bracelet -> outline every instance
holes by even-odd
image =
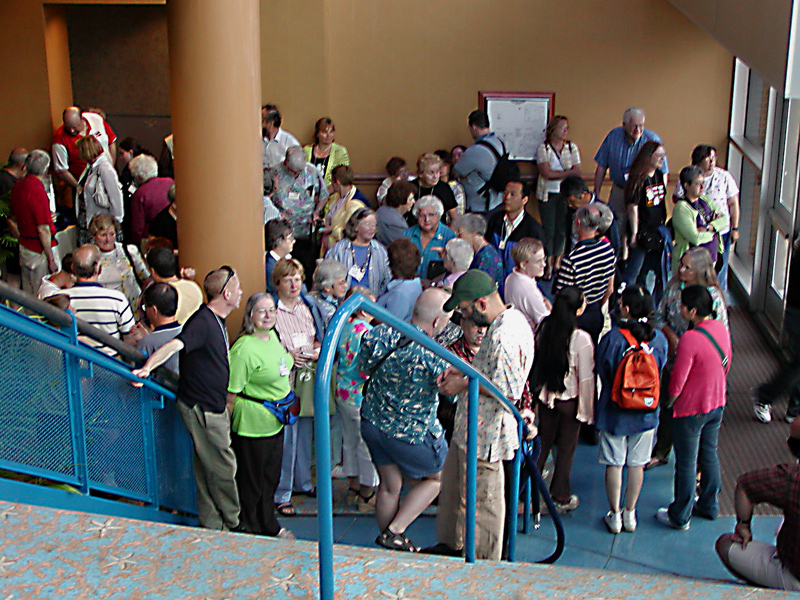
[[[737,520],[737,524],[743,524],[749,526],[751,525],[751,520]]]
[[[730,230],[733,231],[739,231],[739,228],[737,227],[731,227]]]

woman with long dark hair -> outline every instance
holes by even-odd
[[[315,124],[314,143],[304,146],[306,161],[314,165],[318,170],[329,188],[332,184],[332,175],[334,167],[350,164],[349,153],[345,147],[335,142],[335,125],[330,117],[322,117]]]
[[[590,334],[577,327],[577,318],[585,308],[585,298],[578,287],[568,286],[558,291],[550,315],[543,320],[536,336],[537,349],[533,371],[535,388],[538,392],[539,433],[542,445],[537,467],[542,470],[552,447],[556,447],[556,463],[550,490],[558,512],[567,512],[579,507],[579,498],[571,492],[569,479],[574,455],[577,445],[581,423],[593,422],[595,384],[594,365],[594,348]]]
[[[658,228],[665,224],[667,215],[666,208],[667,193],[663,174],[660,169],[666,156],[663,146],[657,142],[649,141],[644,144],[632,164],[624,192],[629,227],[628,246],[628,258],[624,276],[625,285],[643,284],[651,271],[655,274],[658,290],[664,290],[659,272],[663,247],[663,237]]]
[[[620,313],[621,319],[613,329],[601,339],[596,352],[596,370],[601,380],[602,386],[595,413],[595,424],[600,436],[600,463],[606,465],[605,484],[610,509],[604,520],[610,532],[616,534],[623,530],[630,532],[636,530],[636,506],[643,482],[644,466],[649,462],[656,428],[658,424],[659,411],[636,411],[621,409],[611,398],[613,385],[617,369],[631,345],[622,330],[626,330],[639,344],[646,344],[655,356],[660,373],[667,361],[668,347],[667,340],[662,332],[653,327],[653,297],[641,286],[634,285],[626,288],[620,296]],[[623,467],[627,467],[627,478],[624,511],[621,510],[622,474]]]

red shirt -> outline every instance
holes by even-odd
[[[53,152],[53,167],[55,172],[62,172],[68,169],[77,181],[87,167],[87,162],[81,159],[76,144],[81,135],[72,136],[66,133],[62,124],[56,132],[52,140]],[[114,132],[105,120],[93,113],[84,113],[82,118],[86,126],[86,135],[91,135],[98,139],[106,152],[110,143],[114,143],[117,138]],[[61,156],[66,150],[67,160],[67,165],[61,164]]]
[[[49,225],[51,234],[51,245],[57,245],[54,238],[56,230],[51,217],[48,197],[43,184],[39,178],[29,174],[15,184],[11,191],[10,202],[11,213],[17,224],[20,236],[19,241],[20,245],[29,250],[39,254],[44,251],[39,238],[37,227],[41,225]]]

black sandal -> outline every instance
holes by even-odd
[[[394,533],[387,527],[376,539],[376,543],[381,546],[390,550],[413,552],[415,553],[419,551],[407,537],[402,533]]]

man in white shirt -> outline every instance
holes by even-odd
[[[270,169],[283,162],[286,156],[286,150],[292,146],[300,146],[299,141],[290,133],[281,129],[282,117],[276,105],[270,104],[265,104],[261,110],[262,138],[262,165],[265,170]]]

